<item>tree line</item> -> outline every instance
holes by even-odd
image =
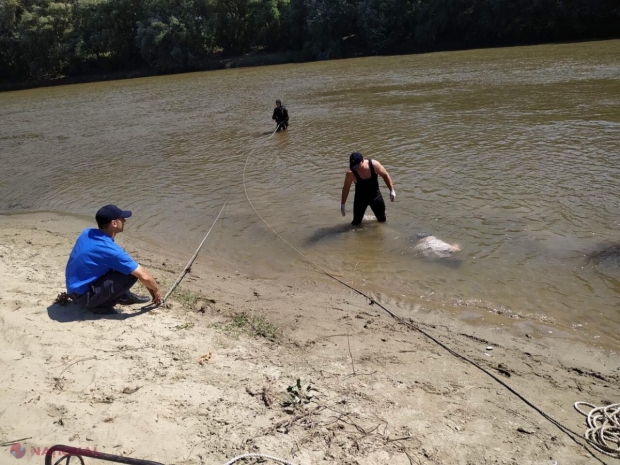
[[[418,52],[443,48],[460,48],[616,37],[620,36],[620,3],[616,0],[63,0],[0,0],[0,80],[24,81],[146,68],[158,73],[200,69],[208,60],[223,56],[237,56],[253,51],[276,52],[295,51],[305,60],[330,59],[351,56]]]

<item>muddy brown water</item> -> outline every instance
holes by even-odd
[[[273,228],[316,263],[361,288],[403,303],[403,308],[442,307],[475,321],[499,313],[525,332],[533,324],[545,324],[543,332],[616,345],[620,337],[620,41],[594,42],[370,58],[209,72],[38,89],[0,94],[0,212],[51,210],[91,216],[102,204],[111,202],[135,212],[128,225],[135,232],[190,256],[227,198],[228,205],[203,254],[254,276],[276,278],[294,275],[316,279],[316,272],[263,225],[246,200],[242,176],[247,159],[246,189],[255,207]],[[360,229],[351,229],[352,193],[344,220],[340,214],[340,195],[349,155],[354,150],[381,161],[393,178],[398,198],[387,206],[388,223],[381,225],[369,218]],[[429,233],[448,242],[461,244],[462,252],[450,259],[425,258],[414,251],[418,233]],[[271,114],[275,98],[281,98],[292,116],[289,131],[272,135]]]

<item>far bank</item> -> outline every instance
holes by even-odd
[[[272,52],[256,51],[234,56],[218,54],[203,60],[193,66],[185,68],[161,69],[145,66],[137,66],[124,69],[105,71],[98,71],[94,69],[84,68],[84,73],[61,74],[56,76],[30,80],[0,79],[0,92],[7,92],[37,88],[140,78],[240,68],[266,66],[332,60],[340,60],[378,56],[409,56],[429,54],[441,52],[453,52],[470,50],[501,49],[508,49],[518,47],[533,47],[539,45],[564,45],[611,40],[617,37],[612,36],[601,38],[594,38],[581,40],[541,41],[534,40],[525,42],[500,46],[495,45],[474,47],[456,41],[439,44],[413,47],[404,52],[384,53],[371,53],[359,45],[358,41],[351,40],[343,46],[335,56],[328,54],[314,57],[303,51],[286,51]]]

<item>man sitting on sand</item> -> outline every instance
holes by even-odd
[[[123,232],[125,221],[132,215],[132,211],[124,211],[114,205],[105,205],[96,214],[98,229],[88,228],[80,234],[71,252],[66,268],[66,279],[67,293],[80,307],[95,313],[114,313],[114,306],[150,302],[147,296],[139,296],[129,291],[138,279],[149,290],[154,304],[160,304],[162,297],[158,284],[149,272],[130,257],[128,253],[115,243],[114,239],[117,233]]]

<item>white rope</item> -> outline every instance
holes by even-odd
[[[600,452],[615,458],[620,459],[620,403],[613,404],[603,407],[598,407],[587,402],[579,402],[573,404],[576,410],[587,418],[587,429],[584,436],[592,446]],[[584,405],[592,408],[588,414],[578,407]],[[615,442],[615,446],[609,444]]]
[[[268,139],[271,139],[273,137],[280,127],[281,123],[278,123],[275,130],[274,131],[269,137]]]
[[[242,177],[245,195],[251,207],[256,214],[265,225],[278,237],[291,248],[295,251],[308,262],[313,265],[321,271],[327,274],[319,265],[304,254],[289,242],[276,231],[267,222],[260,214],[256,209],[253,204],[248,194],[245,179],[246,175],[246,171],[249,160],[256,146],[249,153],[244,166]],[[274,133],[268,138],[271,138],[275,134],[275,130]]]
[[[231,465],[237,461],[249,458],[261,458],[271,460],[286,465],[296,465],[286,460],[275,457],[269,455],[257,453],[247,453],[249,454],[244,454],[234,458],[226,463],[225,465]]]

